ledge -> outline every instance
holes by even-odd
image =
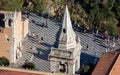
[[[20,72],[24,73],[22,72],[27,73],[31,73],[36,75],[36,74],[40,75],[38,74],[43,75],[74,75],[72,74],[59,73],[54,73],[42,71],[37,71],[31,70],[19,69],[6,67],[0,67],[0,71],[1,70],[0,72],[4,71],[11,71],[16,72],[14,71],[19,72]]]

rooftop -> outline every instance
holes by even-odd
[[[94,70],[92,74],[93,75],[108,75],[112,68],[114,64],[115,62],[116,64],[116,60],[119,61],[120,61],[120,60],[117,59],[119,54],[119,51],[116,51],[112,52],[104,53],[101,57]],[[116,75],[115,73],[114,75]],[[120,56],[119,55],[119,57],[120,57]],[[118,63],[117,62],[117,64],[118,64]]]
[[[114,65],[113,66],[113,67],[110,72],[109,75],[119,75],[120,71],[120,55],[119,55]]]
[[[30,35],[26,37],[23,43],[23,54],[22,58],[19,59],[14,65],[15,66],[11,65],[11,67],[21,67],[22,64],[27,60],[28,60],[32,59],[32,62],[34,62],[36,66],[37,71],[38,70],[45,71],[51,71],[49,70],[50,68],[50,64],[48,59],[48,55],[50,52],[51,47],[55,47],[56,45],[56,41],[57,43],[56,38],[57,40],[59,36],[61,31],[61,23],[53,19],[48,19],[48,27],[43,27],[42,24],[45,23],[46,25],[46,18],[36,15],[36,13],[30,13],[29,20],[29,29]],[[97,37],[93,37],[90,33],[86,33],[78,32],[74,26],[74,28],[75,32],[80,39],[81,43],[82,47],[83,46],[82,50],[81,59],[82,60],[84,61],[80,63],[83,64],[88,64],[89,62],[93,62],[92,58],[88,58],[91,56],[94,56],[98,58],[101,57],[102,54],[105,53],[106,49],[106,46],[102,43],[102,39],[101,39]],[[118,49],[120,46],[117,44],[116,43],[115,49]],[[39,41],[41,38],[42,36],[43,38],[43,42],[39,43]],[[33,37],[33,34],[38,35],[38,37]],[[87,45],[89,45],[88,50],[86,48]],[[95,53],[96,51],[96,55]],[[32,57],[33,55],[33,58]]]

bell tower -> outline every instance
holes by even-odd
[[[61,72],[75,74],[75,71],[78,71],[80,68],[80,59],[81,49],[82,47],[80,43],[80,40],[76,35],[72,27],[71,20],[70,21],[70,16],[69,14],[67,4],[66,7],[64,15],[62,22],[62,27],[59,40],[58,44],[58,48],[51,48],[51,51],[49,55],[50,65],[50,70],[54,72]]]

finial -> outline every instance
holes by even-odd
[[[68,5],[66,5],[66,10],[68,10]]]

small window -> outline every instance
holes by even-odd
[[[6,41],[7,42],[10,40],[8,36],[9,35],[5,35]]]
[[[13,22],[10,18],[8,22],[10,23],[8,23],[10,27],[12,26],[12,22]]]
[[[63,32],[64,33],[66,33],[66,29],[64,27]]]
[[[9,39],[6,40],[9,41]]]

